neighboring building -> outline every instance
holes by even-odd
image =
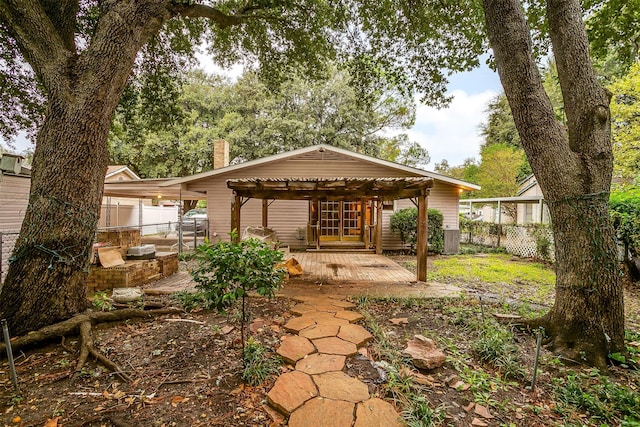
[[[517,206],[517,214],[518,224],[539,223],[549,223],[549,216],[548,209],[544,204],[542,191],[534,175],[532,174],[521,182],[517,195],[519,197],[527,198],[532,197],[541,199],[538,203],[519,203]]]
[[[23,220],[28,203],[31,179],[30,181],[31,170],[30,166],[26,165],[22,156],[9,154],[2,154],[0,157],[0,232],[19,231]]]
[[[286,200],[287,196],[282,194],[263,200],[252,198],[242,201],[242,214],[239,227],[242,231],[248,226],[258,226],[268,222],[268,227],[274,229],[282,243],[294,248],[337,246],[356,248],[371,248],[370,244],[377,245],[377,219],[380,211],[382,229],[380,246],[383,250],[402,248],[399,236],[392,234],[389,228],[389,219],[395,210],[414,206],[411,200],[397,197],[382,199],[367,191],[367,183],[372,186],[386,183],[411,182],[417,178],[431,178],[434,182],[427,199],[428,207],[440,210],[444,218],[445,240],[445,252],[457,252],[459,243],[459,223],[458,218],[459,194],[464,191],[480,189],[476,185],[435,173],[398,164],[327,145],[316,145],[240,164],[214,169],[210,171],[170,181],[163,185],[172,186],[179,185],[186,191],[206,193],[211,236],[227,238],[231,228],[234,193],[228,186],[228,180],[245,180],[248,186],[288,185],[294,182],[297,186],[328,185],[332,179],[338,185],[344,185],[340,178],[360,178],[365,181],[351,197],[348,192],[338,200],[327,197],[316,197],[312,200]],[[236,181],[234,185],[243,185]],[[398,195],[405,194],[399,190]]]

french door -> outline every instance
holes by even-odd
[[[311,212],[318,211],[319,233],[319,237],[321,241],[359,241],[363,240],[363,234],[362,229],[363,223],[362,219],[364,214],[366,218],[370,217],[368,204],[363,212],[361,201],[319,201],[315,207],[312,201]]]

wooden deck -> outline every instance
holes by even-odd
[[[351,282],[356,281],[379,282],[416,282],[416,275],[385,256],[367,253],[325,252],[302,252],[290,254],[303,266],[303,274],[299,279],[314,281],[346,281]]]

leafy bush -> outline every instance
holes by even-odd
[[[621,188],[611,193],[609,203],[611,216],[618,238],[625,247],[625,258],[628,253],[633,257],[640,256],[640,188],[631,187],[633,188]]]
[[[390,219],[390,228],[392,232],[399,233],[403,246],[409,244],[410,252],[414,253],[417,242],[417,231],[418,209],[414,207],[402,209],[394,213]],[[443,215],[438,209],[428,209],[427,213],[428,217],[428,242],[430,250],[436,253],[442,253],[444,248]]]

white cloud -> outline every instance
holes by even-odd
[[[479,147],[483,141],[480,135],[480,124],[486,120],[486,109],[490,100],[498,94],[494,91],[488,90],[474,94],[469,94],[461,90],[455,90],[450,93],[454,97],[448,108],[439,110],[435,108],[419,104],[416,113],[416,122],[412,129],[407,132],[410,140],[417,142],[427,149],[431,158],[430,167],[444,159],[452,166],[462,164],[466,158],[473,157],[479,160]]]

